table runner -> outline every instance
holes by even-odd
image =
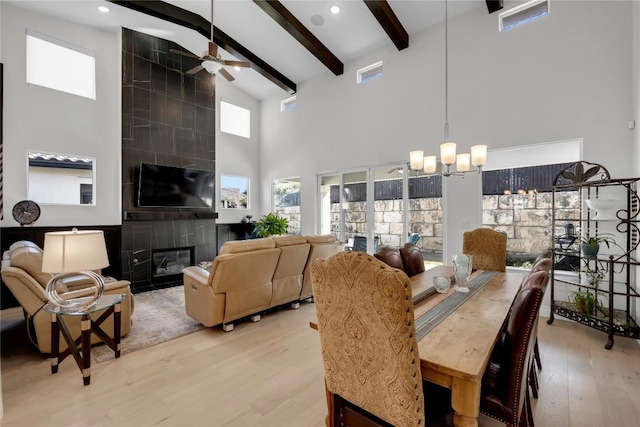
[[[454,292],[440,303],[426,312],[416,319],[415,324],[417,340],[419,341],[423,338],[434,328],[445,319],[453,312],[484,287],[498,272],[492,271],[484,271],[479,275],[468,283],[469,292],[465,293],[459,292]]]

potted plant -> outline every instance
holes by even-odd
[[[599,253],[600,243],[604,243],[609,249],[611,244],[620,247],[615,241],[613,234],[607,233],[598,234],[590,235],[589,233],[585,233],[585,235],[580,238],[581,244],[581,250],[584,255],[589,256],[595,256]]]
[[[269,214],[263,216],[255,222],[254,232],[257,236],[262,237],[268,237],[272,235],[281,235],[286,234],[288,226],[288,220],[278,215],[271,213],[267,213]]]
[[[586,280],[586,285],[590,286],[584,290],[576,291],[572,292],[570,299],[578,311],[589,316],[595,316],[599,312],[604,315],[607,314],[604,306],[597,296],[597,292],[599,288],[600,282],[605,276],[604,270],[600,269],[593,270],[587,266],[586,268],[580,271],[580,272]]]

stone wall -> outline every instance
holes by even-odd
[[[520,256],[524,258],[532,254],[537,254],[552,246],[552,192],[545,193],[483,196],[483,226],[506,232],[508,236],[508,252],[516,257]],[[411,233],[418,232],[421,237],[417,245],[423,250],[426,259],[442,259],[442,209],[441,198],[420,198],[409,200],[409,228]],[[381,245],[401,246],[406,240],[403,235],[403,200],[374,201],[374,235],[379,236]],[[580,214],[579,197],[577,192],[558,192],[556,196],[556,236],[564,235],[565,219],[579,218]],[[367,220],[366,209],[366,202],[348,202],[345,207],[346,238],[350,238],[356,235],[366,235]],[[337,237],[339,229],[339,204],[335,203],[331,207],[331,230]]]
[[[278,215],[284,218],[288,221],[288,234],[301,234],[300,213],[300,206],[290,206],[288,207],[278,207],[274,208],[274,214]]]

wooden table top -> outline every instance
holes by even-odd
[[[450,378],[453,377],[471,381],[480,381],[492,350],[499,336],[503,324],[523,278],[524,272],[501,272],[496,275],[476,294],[451,314],[425,336],[418,344],[423,376],[441,385],[451,387]],[[417,304],[415,309],[417,317],[423,310],[422,304]],[[433,306],[430,297],[424,303]],[[438,373],[444,374],[442,378],[438,379]]]

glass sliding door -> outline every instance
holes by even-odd
[[[348,172],[342,174],[341,210],[344,218],[344,225],[345,239],[352,248],[357,251],[367,252],[369,243],[368,240],[369,234],[367,212],[368,205],[367,200],[367,170]],[[371,250],[375,251],[378,248],[374,245]]]
[[[441,264],[443,255],[442,196],[442,175],[422,176],[412,171],[408,180],[409,196],[409,241],[416,244],[421,250],[425,261],[434,263]]]
[[[404,202],[403,199],[404,178],[406,171],[406,167],[402,166],[385,166],[373,169],[374,187],[374,211],[373,224],[375,239],[379,240],[379,244],[399,247],[406,242]]]
[[[319,223],[319,234],[329,234],[333,235],[335,239],[342,241],[346,241],[344,236],[340,206],[340,190],[341,184],[340,179],[340,175],[323,175],[319,177],[319,204],[320,208]]]

